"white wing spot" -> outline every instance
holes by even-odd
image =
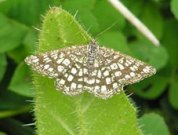
[[[78,69],[82,68],[77,64],[75,64],[76,68]]]
[[[48,56],[46,57],[42,60],[46,63],[51,62],[51,58],[50,60]]]
[[[83,70],[84,74],[87,74],[88,73],[88,69],[84,68]]]
[[[137,70],[133,67],[130,67],[131,71],[135,71]]]
[[[130,75],[131,77],[135,77],[135,73],[133,72],[131,72]]]
[[[81,76],[83,75],[82,69],[79,69],[79,71],[78,75]]]
[[[65,59],[61,58],[57,60],[56,63],[59,64]]]
[[[58,82],[63,85],[65,84],[65,80],[63,79],[62,79]]]
[[[98,72],[97,77],[100,78],[101,78],[101,71],[99,69]]]
[[[44,66],[44,69],[47,69],[51,66],[47,64],[47,65]]]
[[[92,71],[92,74],[90,75],[95,76],[97,75],[97,70]]]
[[[127,79],[128,79],[132,78],[128,75],[125,75],[126,80]]]
[[[100,83],[100,80],[96,79],[96,83]]]
[[[94,67],[99,67],[99,63],[97,62],[95,62],[94,65]]]
[[[79,83],[77,87],[79,88],[81,88],[84,87],[80,84]]]
[[[71,86],[72,91],[73,90],[76,89],[76,85],[77,87],[76,83],[72,83]]]
[[[83,78],[79,78],[78,81],[81,82],[83,81]]]
[[[69,75],[68,77],[68,81],[72,81],[74,77],[75,76]]]
[[[33,63],[37,63],[39,60],[37,57],[33,59],[32,60]]]
[[[86,82],[88,81],[87,77],[84,77],[84,82],[88,83]]]
[[[119,63],[121,63],[121,65],[124,61],[124,58],[120,58],[122,59],[119,59]]]
[[[110,73],[106,70],[103,74],[104,76],[108,76],[109,74]]]
[[[51,72],[55,69],[52,68],[49,68],[48,71]]]
[[[145,73],[149,73],[150,72],[150,68],[148,66],[143,69],[143,70]]]
[[[128,60],[125,61],[130,65],[132,64],[132,62]]]
[[[72,68],[71,72],[72,74],[76,74],[77,72],[76,68]]]
[[[56,60],[58,58],[58,54],[56,50],[55,52],[53,52],[51,53],[51,57]]]
[[[95,86],[95,89],[96,91],[100,89],[100,87],[99,86]]]
[[[133,68],[136,70],[139,68],[135,65],[133,65]]]
[[[118,65],[121,71],[122,69],[123,71],[124,67],[122,64],[118,63]]]
[[[88,84],[94,84],[95,80],[94,77],[93,79],[89,79],[88,82]]]
[[[67,59],[66,58],[63,62],[64,65],[68,66],[70,63],[71,62]]]
[[[119,71],[116,71],[115,74],[116,77],[118,77],[123,74]]]
[[[120,57],[118,55],[114,55],[114,59],[116,59]]]
[[[106,59],[107,63],[111,63],[111,60],[110,59]]]
[[[106,93],[107,91],[107,89],[105,85],[102,85],[101,87],[101,91],[102,93]]]
[[[65,73],[64,76],[65,77],[67,78],[68,77],[68,73]]]
[[[113,85],[114,90],[115,89],[118,88],[118,84],[115,82]]]
[[[59,65],[57,69],[60,73],[61,72],[64,70],[64,67],[60,65],[60,67]]]
[[[60,53],[59,57],[62,58],[66,55],[62,54],[64,53]]]
[[[130,65],[126,62],[123,64],[128,67]]]
[[[117,64],[115,63],[114,62],[111,66],[112,71],[113,70],[117,69]]]
[[[106,84],[111,84],[111,80],[108,76],[106,79]]]

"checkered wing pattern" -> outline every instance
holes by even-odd
[[[55,84],[57,90],[62,90],[65,94],[70,95],[76,95],[86,90],[98,97],[106,99],[117,93],[124,88],[123,86],[134,83],[138,82],[143,79],[152,75],[157,71],[152,67],[143,62],[131,57],[126,55],[104,47],[99,47],[96,58],[90,66],[87,61],[88,45],[85,46],[74,46],[59,50],[56,50],[49,52],[37,55],[32,55],[26,58],[25,62],[32,67],[32,69],[45,76],[56,79]]]
[[[32,67],[32,69],[36,71],[41,74],[50,78],[55,78],[56,80],[55,85],[57,90],[62,90],[65,94],[72,95],[76,95],[82,92],[83,92],[84,86],[84,79],[83,75],[84,75],[86,71],[84,70],[83,69],[83,63],[86,58],[87,48],[87,46],[73,46],[64,49],[51,51],[49,52],[36,55],[32,55],[26,58],[25,62]]]
[[[99,50],[98,56],[95,61],[92,71],[88,79],[88,82],[86,82],[86,86],[88,87],[89,92],[93,93],[97,96],[105,99],[117,93],[122,90],[124,86],[138,82],[156,73],[156,69],[141,61],[126,55],[104,47],[100,47]]]

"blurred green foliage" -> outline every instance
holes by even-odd
[[[169,135],[169,131],[166,124],[164,123],[164,119],[157,114],[153,113],[148,113],[144,115],[140,118],[139,122],[144,135],[150,135],[148,134],[155,135],[159,135],[161,133],[163,135]]]
[[[169,128],[170,134],[178,134],[178,97],[177,99],[178,93],[178,39],[178,0],[135,0],[120,0],[151,29],[161,42],[161,47],[155,47],[144,37],[129,23],[105,0],[23,0],[0,0],[0,119],[0,128],[1,134],[5,133],[15,135],[34,134],[34,128],[29,126],[25,127],[20,126],[23,123],[33,123],[33,113],[29,114],[32,105],[31,101],[35,93],[35,91],[31,83],[31,73],[28,68],[24,65],[23,61],[26,56],[33,53],[36,47],[38,40],[38,35],[39,31],[34,28],[40,29],[42,17],[49,8],[51,6],[58,6],[62,7],[74,15],[81,25],[95,38],[103,45],[125,53],[135,57],[141,60],[149,63],[156,67],[158,71],[156,75],[137,84],[127,87],[126,93],[134,93],[132,97],[136,104],[140,109],[138,116],[141,117],[142,123],[152,123],[152,118],[159,119],[162,117],[158,127],[165,129],[167,125],[163,124],[163,117],[164,118]],[[154,112],[160,115],[159,118],[152,116],[150,118],[144,118],[147,112]],[[110,28],[105,33],[98,34],[107,28]],[[145,127],[145,134],[150,127]],[[17,130],[12,131],[12,127]]]

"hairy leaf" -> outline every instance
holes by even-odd
[[[106,100],[99,99],[90,94],[86,93],[76,96],[72,97],[64,95],[63,93],[55,90],[54,84],[54,80],[49,79],[38,74],[35,74],[34,79],[34,83],[36,88],[35,113],[37,124],[37,131],[38,135],[54,135],[58,134],[67,135],[104,135],[113,134],[136,135],[142,134],[138,127],[137,123],[136,114],[136,110],[130,102],[124,92],[122,92],[110,99]],[[42,30],[40,34],[39,45],[37,53],[44,52],[65,47],[67,46],[74,45],[88,44],[91,38],[74,19],[70,14],[63,10],[59,8],[52,8],[47,14],[43,23]],[[127,129],[129,124],[129,130]]]

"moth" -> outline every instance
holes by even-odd
[[[69,47],[57,50],[53,50],[48,52],[43,53],[29,56],[24,60],[32,69],[40,74],[49,78],[53,78],[55,81],[55,89],[61,91],[67,95],[74,96],[72,95],[77,95],[85,91],[93,94],[97,97],[104,99],[106,99],[122,91],[124,86],[138,82],[142,80],[155,74],[157,69],[143,62],[132,57],[109,48],[104,47],[100,47],[96,41],[92,40],[88,45],[74,46]]]

